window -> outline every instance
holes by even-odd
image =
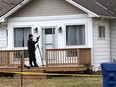
[[[66,28],[66,45],[85,45],[85,25],[67,25]]]
[[[27,47],[28,37],[28,36],[31,32],[31,27],[17,27],[19,28],[14,28],[14,47]],[[27,58],[28,58],[28,50],[24,50],[24,57]],[[17,54],[17,58],[19,58],[20,54],[18,52]]]
[[[105,26],[99,26],[99,38],[105,38]]]
[[[45,28],[45,34],[55,34],[55,28]]]
[[[31,27],[20,27],[18,28],[14,28],[14,47],[27,47],[28,36],[31,32]]]

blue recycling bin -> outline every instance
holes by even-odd
[[[116,63],[102,63],[101,66],[103,79],[103,87],[116,87]]]

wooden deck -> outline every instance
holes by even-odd
[[[0,53],[0,70],[1,74],[3,72],[10,72],[8,73],[17,72],[36,72],[40,73],[45,72],[43,73],[52,72],[67,72],[71,71],[75,72],[80,71],[84,71],[90,69],[87,65],[91,65],[91,49],[89,48],[82,48],[78,49],[74,48],[75,49],[46,49],[46,65],[45,63],[44,67],[32,67],[29,69],[28,70],[25,66],[24,68],[25,63],[24,58],[24,51],[22,50],[1,50]],[[38,76],[36,75],[32,75],[32,78]],[[29,75],[28,78],[30,77]]]
[[[10,73],[14,75],[14,78],[21,78],[21,74],[19,74],[19,72],[22,72],[31,73],[29,72],[34,73],[38,73],[36,74],[23,74],[23,78],[30,79],[31,78],[32,79],[39,78],[43,79],[44,78],[49,78],[50,76],[38,74],[41,73],[53,73],[64,72],[62,73],[67,72],[73,72],[84,71],[88,69],[88,67],[86,66],[79,66],[77,67],[56,67],[58,68],[54,67],[33,67],[29,69],[27,68],[22,68],[24,69],[18,68],[0,68],[0,73],[5,74],[6,73]],[[17,73],[18,72],[18,75]]]
[[[22,71],[25,72],[40,72],[40,71],[45,73],[50,72],[62,72],[75,71],[84,71],[88,69],[88,66],[79,66],[75,67],[56,67],[58,68],[54,67],[31,67],[30,69],[26,68],[22,68],[24,69]],[[17,72],[21,72],[21,70],[21,68],[0,68],[0,72],[2,73],[3,72],[8,73],[12,73],[15,72],[13,73]]]

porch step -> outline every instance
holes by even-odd
[[[44,79],[49,77],[45,75],[40,75],[35,73],[44,73],[45,71],[45,70],[38,67],[37,69],[37,67],[33,68],[35,67],[29,69],[25,68],[24,67],[23,72],[25,72],[23,75],[19,74],[14,74],[14,78],[19,79],[23,78],[24,79]],[[29,71],[30,74],[28,74]],[[32,73],[31,74],[31,72],[32,72]],[[33,74],[34,73],[36,74]]]

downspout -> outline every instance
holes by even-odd
[[[92,28],[93,26],[93,63],[94,67],[93,65],[93,69],[95,72],[95,56],[94,52],[95,54],[94,45],[94,27],[101,23],[104,19],[105,18],[101,18],[99,21],[94,24],[93,24]]]
[[[111,26],[111,19],[110,22],[110,62],[116,62],[115,59],[112,58],[112,53],[111,55],[112,51],[111,40],[111,29],[112,31]]]

